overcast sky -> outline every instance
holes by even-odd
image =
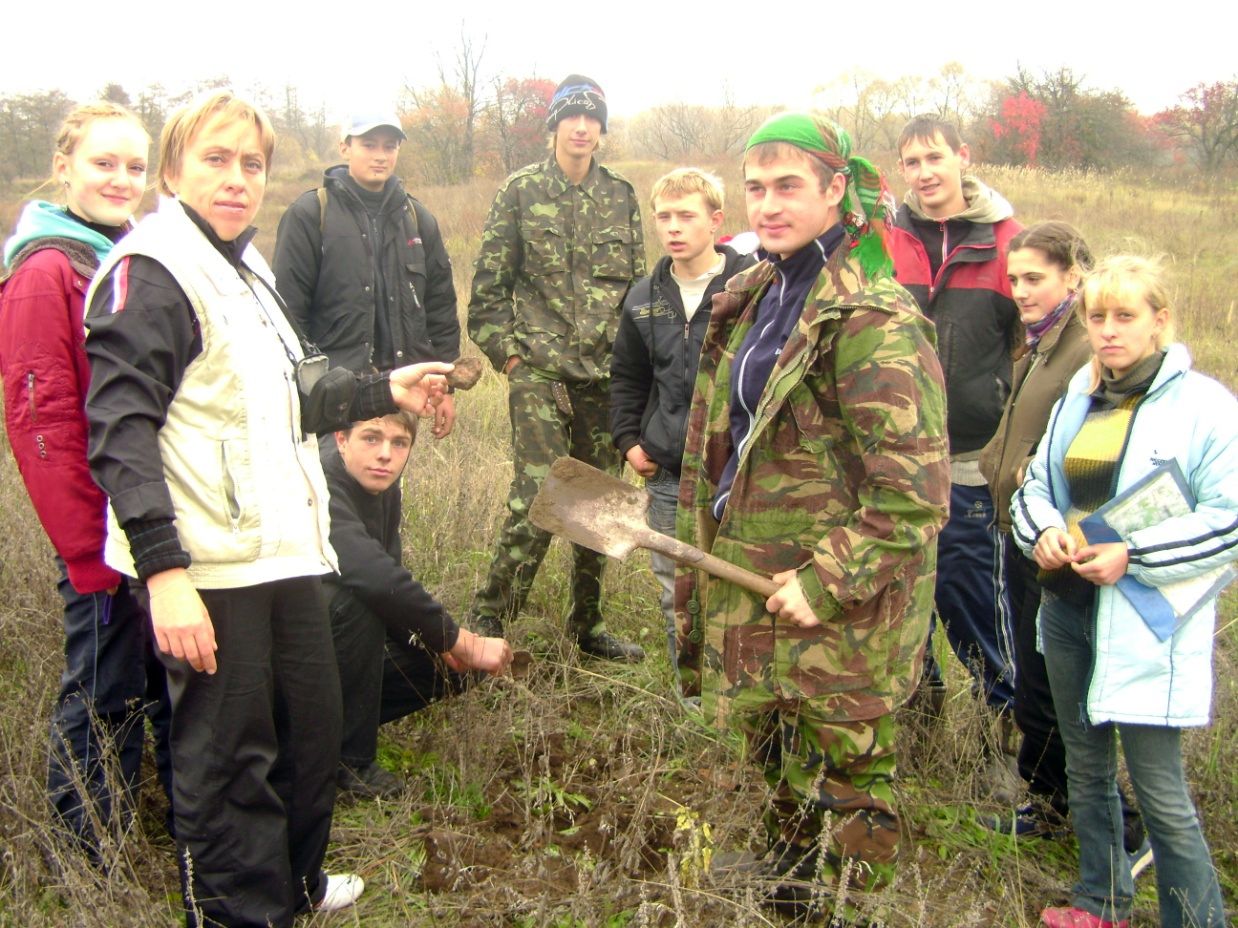
[[[805,106],[817,90],[858,66],[884,78],[935,74],[945,62],[956,61],[975,79],[1001,79],[1021,64],[1035,73],[1068,65],[1095,90],[1121,90],[1146,114],[1176,103],[1179,94],[1197,82],[1231,79],[1238,71],[1233,44],[1238,16],[1229,0],[1218,2],[1207,15],[1199,5],[1083,0],[952,2],[781,0],[673,4],[651,0],[519,2],[288,3],[259,0],[214,4],[189,1],[117,8],[76,0],[63,0],[52,9],[35,3],[11,3],[3,16],[4,48],[0,56],[0,93],[60,88],[76,99],[86,99],[111,80],[133,93],[157,81],[173,92],[210,76],[229,75],[238,87],[296,85],[306,109],[324,101],[333,117],[347,109],[391,106],[402,84],[435,84],[438,59],[450,66],[462,28],[479,49],[484,42],[483,73],[558,79],[575,70],[594,78],[605,89],[612,114],[625,116],[664,102],[721,103],[728,91],[737,102]]]

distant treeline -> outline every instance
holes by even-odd
[[[1154,166],[1213,173],[1238,167],[1238,79],[1184,88],[1179,104],[1154,115],[1140,115],[1121,91],[1088,88],[1083,77],[1066,68],[1037,75],[1021,68],[1002,82],[979,82],[953,62],[934,75],[887,79],[865,71],[850,71],[818,89],[816,104],[851,132],[857,151],[888,161],[894,158],[897,134],[910,117],[934,112],[958,122],[977,159],[1004,164],[1090,170]],[[421,183],[454,184],[479,175],[500,175],[545,155],[544,119],[555,82],[537,77],[483,76],[481,54],[463,37],[452,67],[440,66],[438,85],[402,88],[400,113],[409,139],[401,154],[401,173]],[[608,157],[686,162],[734,157],[771,107],[740,106],[728,98],[714,106],[671,104],[655,106],[627,120],[612,119],[607,141]],[[47,172],[57,126],[76,101],[57,89],[0,97],[0,182],[42,177]],[[280,163],[295,170],[332,161],[337,154],[338,132],[322,103],[303,107],[297,89],[288,84],[278,91],[242,89],[265,107],[280,136]],[[219,77],[173,93],[156,83],[133,94],[115,82],[102,87],[98,96],[131,106],[156,139],[167,113],[202,90],[229,84]]]
[[[57,131],[65,116],[76,105],[90,100],[73,100],[58,88],[43,92],[0,96],[0,182],[7,184],[18,178],[33,179],[45,177],[49,172]],[[277,94],[261,91],[258,100],[273,121],[280,138],[281,149],[298,149],[318,160],[331,157],[337,130],[328,120],[325,107],[321,105],[311,114],[301,108],[295,87],[287,86]],[[153,84],[132,95],[119,84],[107,83],[93,99],[106,99],[127,106],[139,116],[155,141],[168,114],[203,90],[229,86],[227,78],[217,78],[198,83],[178,92],[169,92],[160,84]]]

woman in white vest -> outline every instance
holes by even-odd
[[[324,375],[285,318],[267,264],[250,244],[274,149],[274,131],[261,109],[220,90],[172,114],[160,139],[160,208],[108,255],[88,296],[90,461],[93,475],[111,499],[106,561],[147,590],[155,637],[168,669],[173,715],[174,814],[188,925],[290,926],[298,911],[338,909],[353,903],[363,889],[359,877],[321,872],[333,809],[340,730],[340,692],[319,576],[336,568],[328,537],[327,494],[313,432],[404,408],[422,414],[442,395],[444,364],[420,365],[362,381],[342,370]]]

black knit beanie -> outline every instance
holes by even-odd
[[[602,134],[607,132],[607,107],[604,93],[598,84],[591,79],[579,74],[572,74],[563,80],[557,87],[550,103],[546,124],[548,130],[553,132],[560,121],[565,117],[582,113],[600,120]]]

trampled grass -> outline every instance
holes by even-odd
[[[382,757],[410,786],[400,801],[339,806],[328,865],[362,873],[369,887],[353,913],[304,919],[306,925],[424,926],[753,926],[784,923],[748,893],[717,885],[701,872],[706,849],[739,850],[756,840],[764,788],[732,738],[701,726],[674,701],[655,586],[641,553],[608,571],[606,610],[613,630],[643,642],[650,659],[635,668],[578,661],[562,637],[567,550],[556,541],[512,637],[536,654],[528,677],[483,682],[470,693],[383,729]],[[161,830],[162,803],[152,775],[144,786],[137,824],[116,838],[106,878],[52,840],[43,789],[48,717],[60,670],[59,606],[50,551],[5,448],[0,458],[0,531],[7,544],[0,566],[0,926],[165,926],[179,921],[173,846]],[[1065,899],[1075,869],[1072,841],[1016,843],[978,827],[974,810],[992,810],[977,774],[980,743],[992,734],[957,662],[948,658],[950,690],[945,723],[936,729],[903,712],[900,796],[906,838],[898,881],[863,905],[891,926],[1031,926],[1041,905]],[[1203,369],[1235,388],[1233,280],[1238,250],[1238,192],[1171,187],[1153,178],[988,170],[982,176],[1014,203],[1023,222],[1059,217],[1080,225],[1099,254],[1128,249],[1169,255],[1181,333]],[[504,382],[489,371],[475,390],[458,398],[458,430],[444,442],[421,437],[407,476],[405,554],[412,571],[460,616],[487,568],[511,469]],[[1238,901],[1238,743],[1230,736],[1238,715],[1238,597],[1228,596],[1219,625],[1213,726],[1185,737],[1188,772],[1232,914]],[[463,309],[479,236],[496,183],[481,179],[468,186],[417,190],[445,229]],[[259,247],[268,255],[283,205],[317,179],[276,177],[261,213]],[[727,231],[743,228],[738,173],[732,165],[720,167],[731,198]],[[1151,877],[1143,878],[1135,924],[1156,923]],[[640,162],[629,173],[642,197],[666,166]],[[650,256],[658,254],[651,227],[646,227]]]

